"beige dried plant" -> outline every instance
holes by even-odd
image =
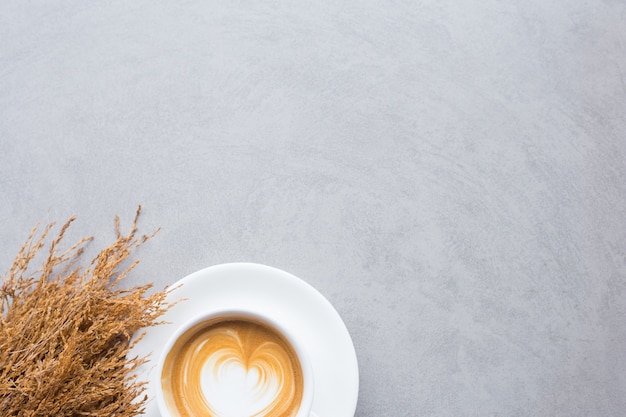
[[[117,240],[101,252],[84,268],[78,265],[85,245],[91,238],[82,239],[63,252],[58,249],[68,228],[75,218],[71,218],[61,227],[57,237],[46,243],[55,224],[45,226],[41,232],[35,227],[18,253],[0,288],[0,415],[5,416],[134,416],[142,413],[145,405],[145,383],[136,379],[137,368],[148,359],[129,357],[129,352],[136,339],[131,340],[132,336],[141,329],[158,324],[158,319],[170,306],[165,300],[167,290],[148,294],[152,284],[125,289],[118,285],[138,263],[129,259],[133,251],[154,235],[137,236],[137,219],[142,208],[139,207],[128,235],[122,234],[118,217],[114,218]],[[33,260],[48,245],[41,268],[31,272]]]

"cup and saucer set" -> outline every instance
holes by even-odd
[[[165,370],[171,356],[184,356],[179,353],[182,338],[202,323],[235,316],[265,324],[279,333],[281,338],[288,342],[299,361],[301,371],[296,382],[299,387],[296,411],[285,414],[300,417],[354,417],[358,398],[359,378],[357,358],[351,337],[341,317],[328,300],[312,286],[290,273],[265,265],[250,263],[229,263],[209,267],[193,273],[172,285],[166,301],[176,303],[159,319],[165,323],[139,331],[146,334],[133,348],[129,355],[141,357],[148,356],[149,360],[138,369],[136,378],[147,382],[145,394],[149,396],[145,411],[146,417],[161,417],[181,415],[167,400],[169,388],[163,389]],[[281,375],[272,369],[279,367],[280,355],[259,351],[255,360],[259,366],[254,376],[254,381],[243,397],[262,403],[259,407],[278,407],[279,397],[272,392],[280,386],[288,386],[291,374]],[[231,347],[221,353],[191,354],[180,362],[193,368],[193,360],[205,360],[204,364],[198,366],[198,392],[205,388],[214,393],[229,387],[216,385],[216,381],[239,381]],[[214,407],[226,407],[224,415],[247,415],[245,411],[232,411],[233,404],[228,404],[228,394],[226,390],[215,399]],[[228,337],[216,336],[218,329],[210,328],[212,340],[229,340],[235,330],[227,329],[222,332]],[[247,400],[234,391],[234,406],[243,410]],[[255,403],[249,403],[254,415],[258,415]],[[209,364],[220,367],[209,371]],[[261,363],[268,357],[268,364]],[[237,340],[235,344],[245,343]]]

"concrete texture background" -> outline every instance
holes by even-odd
[[[155,282],[159,288],[203,267],[230,261],[260,262],[287,270],[312,284],[336,306],[352,335],[360,362],[361,384],[357,416],[624,416],[626,399],[626,4],[615,0],[563,1],[356,1],[278,2],[154,1],[5,1],[0,5],[0,261],[4,272],[35,222],[63,221],[72,214],[79,215],[69,239],[96,234],[89,251],[104,247],[113,239],[113,215],[128,225],[138,203],[145,207],[140,226],[145,233],[162,226],[159,235],[137,253],[143,261],[128,283]]]

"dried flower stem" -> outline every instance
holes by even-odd
[[[35,256],[43,249],[54,224],[47,225],[38,236],[38,227],[33,228],[24,244],[20,249],[0,289],[0,408],[3,416],[108,416],[135,416],[143,412],[146,399],[144,395],[145,383],[135,380],[136,367],[145,362],[147,358],[128,358],[132,335],[140,329],[158,324],[158,319],[171,305],[165,301],[167,290],[147,295],[152,284],[122,290],[118,285],[137,264],[137,259],[123,270],[120,265],[128,259],[134,250],[153,236],[137,236],[137,220],[142,207],[138,207],[130,232],[122,234],[118,217],[114,218],[117,237],[114,243],[100,252],[84,270],[76,266],[90,237],[82,239],[63,252],[58,249],[75,216],[69,219],[49,245],[48,254],[40,269],[30,274],[29,267]]]

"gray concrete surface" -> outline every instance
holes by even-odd
[[[260,262],[287,270],[310,282],[334,304],[351,331],[360,362],[361,384],[357,416],[624,416],[626,403],[626,4],[621,1],[360,1],[274,2],[158,1],[1,1],[0,5],[0,263],[5,271],[34,222],[62,221],[72,214],[79,215],[70,238],[94,233],[93,251],[113,240],[113,216],[118,213],[127,225],[138,203],[145,207],[141,231],[163,230],[138,253],[143,262],[129,283],[155,282],[160,288],[200,268],[228,261]]]

